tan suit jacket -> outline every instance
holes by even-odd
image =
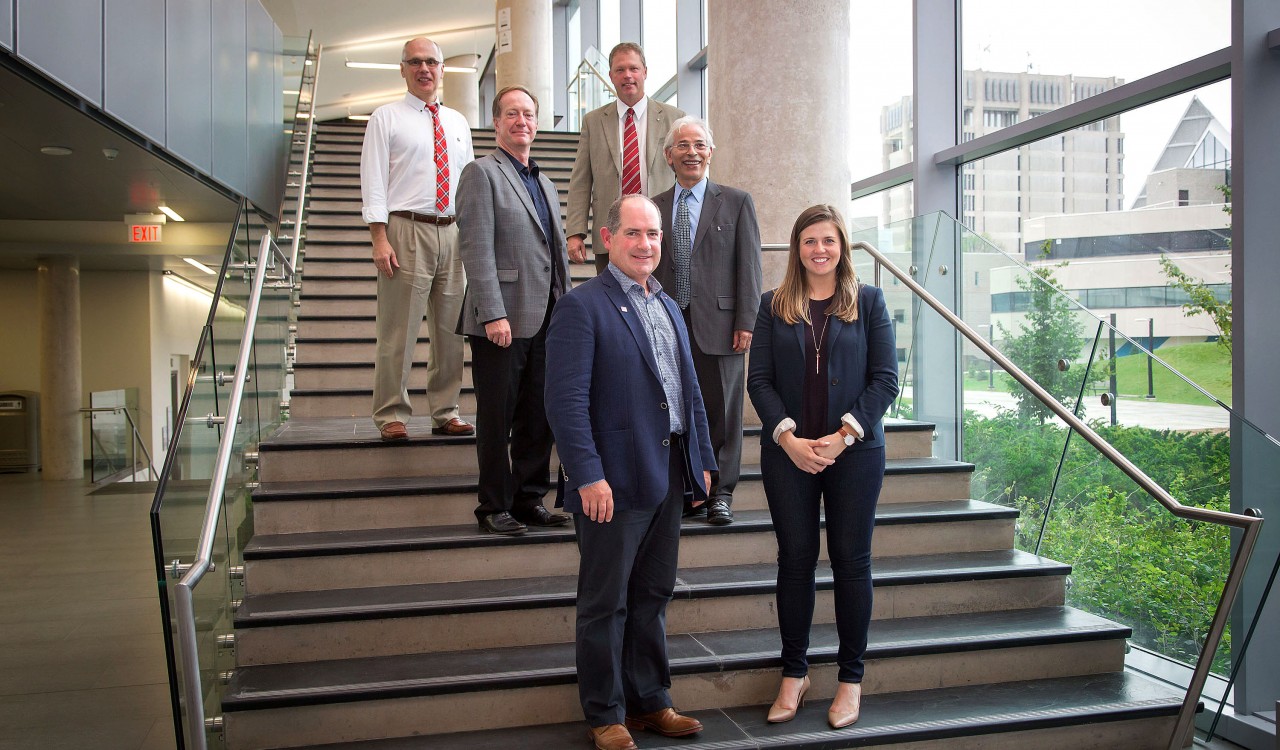
[[[592,252],[606,253],[599,231],[606,221],[608,209],[620,195],[622,166],[620,137],[616,101],[584,115],[577,153],[569,184],[565,231],[567,236],[592,234]],[[662,144],[672,123],[685,115],[684,111],[651,99],[647,102],[646,165],[646,193],[653,197],[674,185],[674,173],[668,165],[662,152]],[[588,209],[592,222],[588,223]]]

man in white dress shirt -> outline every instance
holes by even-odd
[[[436,102],[443,71],[443,53],[432,40],[417,37],[404,45],[400,69],[408,90],[403,100],[381,106],[372,113],[365,132],[360,167],[363,217],[371,231],[374,263],[378,270],[377,333],[372,417],[384,440],[405,440],[412,408],[407,391],[416,342],[424,315],[429,319],[430,343],[427,373],[427,404],[433,420],[432,434],[474,435],[474,428],[459,417],[458,404],[463,365],[463,339],[455,333],[466,280],[457,245],[455,214],[456,185],[463,168],[474,158],[470,130],[463,115]]]

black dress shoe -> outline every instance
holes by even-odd
[[[682,518],[692,518],[705,516],[706,512],[706,504],[695,506],[685,505],[682,514]]]
[[[479,524],[480,530],[495,534],[513,536],[522,535],[527,531],[527,527],[518,521],[508,512],[502,512],[489,514],[480,519]]]
[[[529,526],[548,527],[562,526],[570,522],[571,518],[567,515],[550,512],[543,504],[539,504],[529,509],[518,512],[513,512],[513,517],[520,522]]]
[[[724,499],[716,499],[707,503],[707,522],[713,525],[727,525],[733,522],[733,515],[729,505]]]

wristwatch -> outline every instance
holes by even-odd
[[[846,425],[842,424],[837,432],[841,435],[846,446],[852,446],[856,440],[856,436],[850,431]]]

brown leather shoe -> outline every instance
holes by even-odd
[[[474,426],[459,418],[455,417],[443,424],[432,428],[431,432],[435,435],[458,436],[468,436],[476,434]]]
[[[696,719],[679,714],[672,708],[668,707],[656,712],[637,716],[626,716],[626,728],[636,730],[649,730],[667,737],[683,737],[702,731],[703,725]]]
[[[589,728],[589,736],[598,750],[637,750],[637,747],[626,727],[620,723],[598,727]]]
[[[385,425],[380,428],[381,439],[385,441],[396,441],[407,440],[408,436],[406,427],[404,423],[398,421],[394,421]]]

